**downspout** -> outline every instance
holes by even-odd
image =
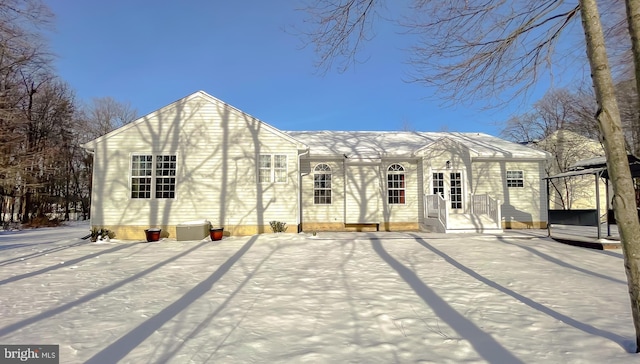
[[[343,154],[343,187],[343,224],[345,229],[346,229],[347,219],[347,185],[348,181],[346,161],[349,157],[345,154]]]
[[[302,207],[302,177],[303,175],[300,169],[301,165],[301,157],[310,153],[310,149],[309,148],[304,152],[299,154],[297,161],[298,179],[297,214],[297,219],[298,233],[302,232],[302,212],[303,214]]]

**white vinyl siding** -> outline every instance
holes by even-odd
[[[92,224],[99,225],[137,225],[142,226],[175,225],[194,220],[207,219],[214,225],[229,227],[238,226],[265,226],[265,231],[269,231],[269,220],[285,221],[293,229],[297,222],[298,210],[297,161],[298,145],[280,134],[276,130],[237,110],[213,99],[197,95],[168,106],[112,133],[95,145],[95,163],[93,179]],[[133,155],[177,155],[175,198],[155,199],[155,172],[148,176],[151,180],[150,198],[131,198],[131,162]],[[261,155],[280,155],[278,178],[288,183],[260,183],[257,170]]]
[[[327,160],[319,161],[301,160],[302,188],[303,222],[326,223],[344,223],[344,218],[345,208],[344,203],[345,199],[344,170],[344,165],[342,160]],[[331,204],[315,204],[314,187],[315,167],[320,164],[325,164],[331,171]]]
[[[380,187],[384,174],[380,174],[381,165],[370,163],[346,164],[346,180],[345,223],[349,224],[368,223],[380,223],[382,220],[381,212],[382,200],[382,191]]]
[[[507,222],[514,221],[546,221],[546,200],[544,192],[546,188],[545,181],[541,179],[545,176],[544,161],[525,161],[510,160],[506,161],[474,161],[472,167],[472,193],[477,194],[487,193],[493,198],[501,200],[503,220]],[[511,188],[507,187],[506,172],[515,170],[523,172],[523,188]],[[503,176],[503,178],[495,178],[495,176]]]

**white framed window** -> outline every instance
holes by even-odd
[[[463,201],[462,200],[463,196],[462,179],[462,172],[450,172],[449,179],[449,196],[451,204],[451,209],[462,209],[463,205]]]
[[[176,155],[156,155],[156,167],[155,174],[156,178],[155,185],[155,198],[175,198],[176,174]]]
[[[314,175],[313,173],[314,183],[314,204],[331,204],[331,180],[332,176],[331,169],[327,164],[318,164],[314,169]]]
[[[259,156],[259,170],[258,175],[259,182],[264,183],[276,182],[277,183],[287,183],[287,155],[278,155],[264,154]]]
[[[259,182],[263,183],[264,182],[271,182],[271,165],[272,167],[271,155],[260,155],[259,158]]]
[[[277,183],[285,183],[287,180],[287,159],[286,155],[274,155],[273,172],[273,181]]]
[[[133,155],[131,162],[131,198],[140,199],[146,199],[151,198],[152,179],[153,159],[153,155]]]
[[[405,171],[403,166],[399,164],[393,164],[388,167],[387,174],[388,204],[405,204]]]
[[[507,187],[522,188],[524,187],[524,174],[522,170],[507,170],[506,173],[506,179]]]
[[[433,172],[432,175],[432,190],[434,195],[440,195],[444,197],[445,196],[444,177],[444,173],[440,172]]]
[[[158,199],[171,198],[175,198],[176,182],[176,169],[177,160],[175,155],[138,155],[132,155],[131,160],[131,198],[136,199],[149,199],[153,196]]]

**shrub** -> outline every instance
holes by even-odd
[[[115,232],[109,230],[105,228],[102,228],[94,227],[90,229],[90,233],[91,241],[95,242],[99,239],[102,240],[106,240],[107,236],[110,240],[111,239],[115,237]]]
[[[285,232],[287,229],[286,222],[272,221],[268,224],[270,224],[271,228],[274,233],[283,232]]]

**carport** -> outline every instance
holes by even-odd
[[[548,203],[548,223],[547,225],[549,236],[551,236],[551,225],[555,224],[562,225],[589,226],[595,226],[597,229],[597,238],[599,241],[602,237],[602,231],[600,220],[601,213],[600,208],[600,187],[601,179],[604,179],[606,195],[605,197],[607,204],[607,237],[611,237],[611,225],[615,223],[615,219],[611,204],[611,199],[609,191],[609,176],[606,165],[606,158],[602,156],[579,161],[570,167],[568,171],[544,178],[547,183],[547,196],[549,196],[550,190],[550,180],[555,179],[589,175],[594,175],[595,184],[595,209],[582,209],[578,210],[564,209],[551,209]],[[628,155],[629,166],[633,178],[640,178],[640,160],[632,155]],[[636,201],[638,201],[640,191],[636,183]],[[640,219],[640,210],[638,210],[639,217]]]

